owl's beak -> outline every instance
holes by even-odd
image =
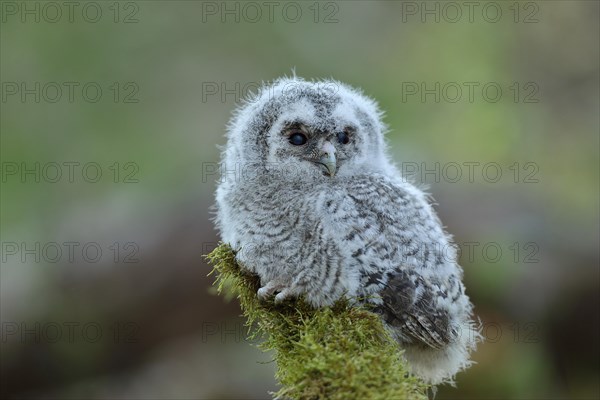
[[[335,175],[337,167],[336,165],[335,148],[329,141],[323,143],[320,149],[321,151],[321,155],[317,162],[319,164],[323,165],[326,169],[330,177],[332,177]]]

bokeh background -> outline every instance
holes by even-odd
[[[474,356],[478,364],[457,377],[457,388],[441,387],[437,398],[599,398],[598,300],[599,284],[599,3],[595,1],[475,2],[472,9],[462,3],[372,1],[271,3],[171,1],[75,2],[71,10],[60,2],[1,2],[1,243],[1,370],[2,398],[171,399],[265,398],[276,386],[271,358],[246,341],[238,304],[213,295],[203,254],[214,248],[219,238],[210,220],[219,151],[226,123],[239,98],[260,84],[295,72],[306,78],[334,78],[362,88],[385,109],[391,155],[405,171],[430,187],[442,219],[460,247],[467,288],[483,324],[486,339]]]

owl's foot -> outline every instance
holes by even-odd
[[[267,283],[267,284],[257,290],[257,295],[260,300],[265,300],[276,292],[283,290],[286,287],[279,282],[273,280],[268,282]]]
[[[280,282],[272,280],[274,281],[269,281],[266,285],[262,287],[257,291],[257,295],[260,300],[265,300],[272,295],[276,293],[275,299],[275,303],[280,303],[286,299],[295,296],[295,293],[288,287]]]

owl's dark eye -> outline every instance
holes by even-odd
[[[348,134],[345,132],[339,132],[337,135],[338,142],[342,144],[348,144],[350,140]]]
[[[307,138],[303,133],[297,132],[290,135],[289,140],[290,143],[297,146],[303,145],[307,142]]]

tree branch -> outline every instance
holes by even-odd
[[[332,306],[315,310],[300,298],[275,305],[273,301],[259,301],[255,293],[260,286],[260,279],[240,268],[235,259],[235,254],[228,245],[222,244],[206,257],[212,265],[218,292],[238,298],[251,333],[251,338],[259,338],[263,340],[259,347],[265,351],[274,350],[274,358],[277,363],[276,377],[282,388],[273,395],[277,398],[304,399],[427,399],[427,386],[416,378],[408,375],[406,366],[401,358],[401,351],[397,343],[385,329],[379,316],[361,307],[353,306],[346,300],[341,300]]]

